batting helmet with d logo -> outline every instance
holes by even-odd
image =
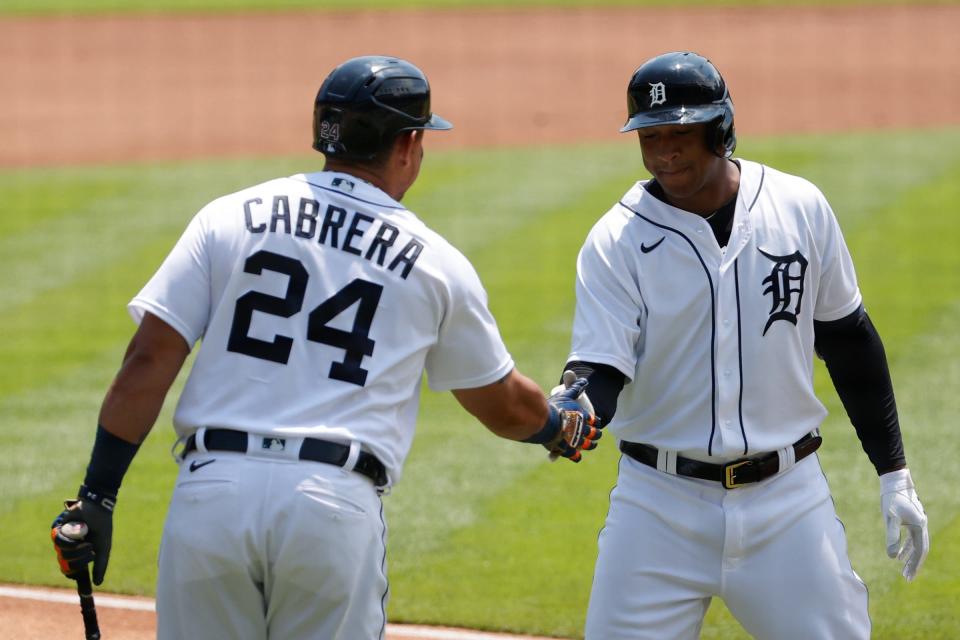
[[[627,132],[648,127],[672,124],[710,123],[707,132],[707,147],[724,157],[731,157],[736,146],[733,103],[723,78],[717,69],[708,59],[691,52],[669,52],[655,57],[645,62],[633,73],[627,89],[628,119],[620,131]]]

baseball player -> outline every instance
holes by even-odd
[[[822,442],[818,429],[827,412],[812,391],[813,357],[822,357],[867,455],[878,473],[889,555],[904,561],[903,576],[914,579],[929,548],[927,521],[906,465],[892,386],[881,340],[865,311],[850,256],[833,212],[821,192],[811,183],[752,161],[731,158],[736,144],[733,106],[722,76],[707,59],[686,51],[657,56],[637,68],[628,85],[628,119],[621,132],[637,131],[644,164],[653,179],[638,182],[593,226],[578,257],[572,349],[566,367],[587,378],[597,419],[618,437],[622,454],[599,549],[585,630],[587,640],[696,639],[712,596],[720,597],[749,634],[759,639],[857,639],[870,637],[866,588],[849,563],[845,536],[815,451]]]
[[[498,436],[539,444],[574,461],[600,437],[578,400],[586,381],[579,380],[547,400],[535,383],[518,372],[500,336],[476,272],[464,256],[399,203],[421,167],[424,130],[449,130],[452,124],[431,113],[428,78],[412,63],[387,56],[353,58],[334,69],[321,86],[315,102],[313,146],[327,158],[324,170],[272,180],[214,200],[196,215],[170,254],[128,308],[139,325],[102,407],[94,447],[80,494],[54,522],[54,534],[63,523],[81,521],[89,527],[86,543],[77,548],[57,548],[62,570],[70,576],[92,559],[94,583],[102,583],[110,552],[113,509],[124,473],[156,418],[170,386],[195,343],[201,343],[174,416],[180,466],[159,549],[158,638],[251,639],[383,639],[388,588],[385,563],[386,528],[380,496],[398,480],[413,437],[423,373],[434,390],[451,390],[462,405]]]

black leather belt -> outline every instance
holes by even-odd
[[[313,438],[304,438],[299,454],[299,460],[319,462],[343,467],[348,460],[350,449],[349,445]],[[206,429],[204,435],[204,446],[209,451],[229,451],[247,453],[248,436],[246,432],[229,429]],[[377,487],[386,485],[387,481],[386,469],[375,455],[361,450],[353,470],[371,479]],[[196,435],[192,433],[186,441],[182,455],[197,450]],[[264,435],[264,443],[270,442],[271,438]],[[282,437],[273,440],[282,441]]]
[[[728,490],[747,484],[759,482],[774,475],[780,471],[779,456],[775,451],[755,457],[739,459],[723,464],[708,463],[676,456],[676,474],[684,476],[720,482]],[[621,451],[632,458],[653,468],[657,468],[658,454],[657,448],[644,444],[621,441],[620,446]],[[797,462],[816,451],[822,443],[822,437],[810,432],[792,445]]]

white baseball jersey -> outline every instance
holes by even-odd
[[[413,437],[423,371],[433,390],[479,387],[501,379],[514,365],[502,341],[477,274],[465,257],[403,206],[377,188],[345,173],[317,172],[273,180],[215,200],[197,214],[159,270],[128,307],[137,322],[149,311],[176,329],[190,345],[203,340],[173,420],[179,436],[191,433],[200,426],[230,428],[267,435],[358,441],[386,465],[392,482],[398,479]]]
[[[740,159],[741,177],[730,239],[726,248],[720,248],[705,218],[673,207],[650,195],[640,181],[591,229],[577,263],[577,302],[570,359],[613,365],[630,380],[620,395],[614,420],[609,427],[619,439],[644,443],[703,460],[720,461],[786,447],[819,425],[827,412],[813,392],[814,322],[841,319],[862,304],[852,262],[833,212],[821,192],[809,181]]]

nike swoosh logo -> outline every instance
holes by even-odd
[[[210,459],[201,462],[195,460],[190,463],[189,467],[189,471],[193,472],[197,470],[214,462],[217,459]]]
[[[642,253],[648,253],[652,251],[658,247],[664,240],[665,236],[660,239],[652,245],[648,246],[641,242],[640,249]]]

